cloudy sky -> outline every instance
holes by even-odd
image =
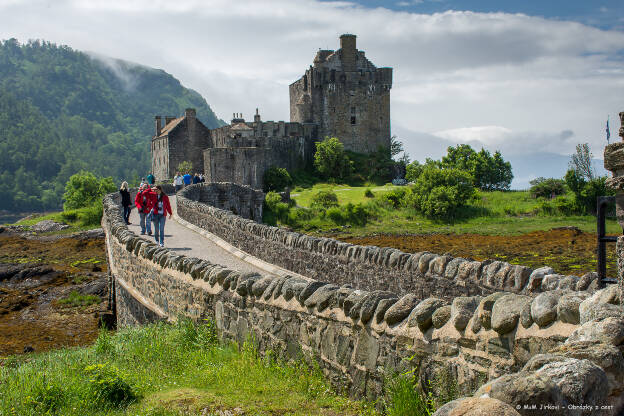
[[[394,84],[391,94],[392,130],[403,141],[411,159],[439,158],[449,144],[467,143],[493,151],[499,149],[514,167],[514,187],[523,188],[535,176],[562,176],[576,143],[589,142],[595,157],[601,159],[605,143],[605,122],[610,116],[611,140],[618,140],[619,112],[624,110],[624,4],[621,0],[479,1],[440,0],[352,1],[277,0],[273,1],[132,0],[81,1],[75,0],[0,0],[0,38],[41,39],[166,70],[182,81],[183,85],[201,92],[218,116],[227,121],[235,111],[250,117],[258,106],[264,120],[289,120],[288,85],[302,75],[318,49],[338,49],[340,33],[357,34],[357,45],[375,65],[394,67]]]

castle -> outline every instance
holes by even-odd
[[[338,137],[347,150],[367,154],[390,146],[390,91],[392,84],[392,68],[376,68],[365,56],[364,52],[356,49],[356,35],[345,34],[340,37],[340,50],[318,50],[313,62],[302,77],[289,86],[290,104],[290,122],[262,121],[257,109],[253,122],[245,121],[241,114],[235,113],[229,125],[209,130],[197,119],[194,109],[187,109],[181,118],[155,116],[156,131],[151,141],[152,171],[158,181],[173,177],[177,166],[184,161],[191,161],[194,171],[205,173],[207,182],[232,182],[262,188],[264,171],[273,166],[280,167],[292,171],[312,163],[316,142],[326,137]]]

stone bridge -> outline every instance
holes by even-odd
[[[138,235],[138,225],[125,226],[117,194],[105,196],[103,221],[118,326],[122,327],[187,316],[194,319],[213,318],[222,337],[239,343],[252,338],[261,352],[270,349],[289,359],[315,360],[334,384],[354,397],[379,398],[388,377],[413,369],[424,386],[429,379],[436,394],[455,389],[462,396],[474,396],[451,402],[437,413],[446,414],[472,406],[516,414],[549,414],[539,404],[561,406],[552,414],[621,414],[624,404],[624,315],[620,304],[622,297],[615,285],[602,289],[594,272],[581,277],[556,275],[550,268],[531,269],[498,261],[476,261],[425,252],[410,254],[395,249],[352,245],[327,238],[313,237],[261,224],[263,194],[246,186],[224,183],[191,185],[172,197],[176,220],[166,222],[166,248],[160,248],[151,240]],[[621,253],[624,242],[620,237],[617,253]],[[603,409],[576,407],[589,404]]]

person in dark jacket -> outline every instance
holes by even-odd
[[[167,213],[169,214],[169,220],[172,216],[172,210],[168,196],[164,193],[161,186],[157,185],[155,188],[155,192],[150,201],[150,212],[154,226],[154,236],[157,243],[162,247],[164,247],[164,230]]]
[[[141,235],[143,235],[147,232],[148,235],[152,235],[151,228],[150,203],[153,198],[153,193],[148,185],[144,183],[140,188],[136,195],[135,200],[135,205],[139,213],[140,217]]]
[[[130,224],[129,219],[132,203],[130,194],[128,188],[128,183],[126,181],[122,182],[122,183],[119,191],[121,195],[121,200],[123,208],[123,217],[126,224],[128,225]]]
[[[192,183],[195,184],[200,183],[200,178],[198,173],[195,173],[194,177],[193,175]]]

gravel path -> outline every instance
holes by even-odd
[[[248,272],[257,272],[263,274],[267,274],[267,272],[258,268],[251,264],[240,259],[212,242],[200,234],[180,224],[173,219],[167,219],[165,225],[165,247],[178,253],[183,255],[195,257],[236,270]],[[133,209],[130,216],[130,222],[129,229],[139,235],[140,235],[139,215],[136,209]],[[170,201],[175,214],[175,196],[170,196]],[[153,240],[153,238],[146,235],[142,238]]]

